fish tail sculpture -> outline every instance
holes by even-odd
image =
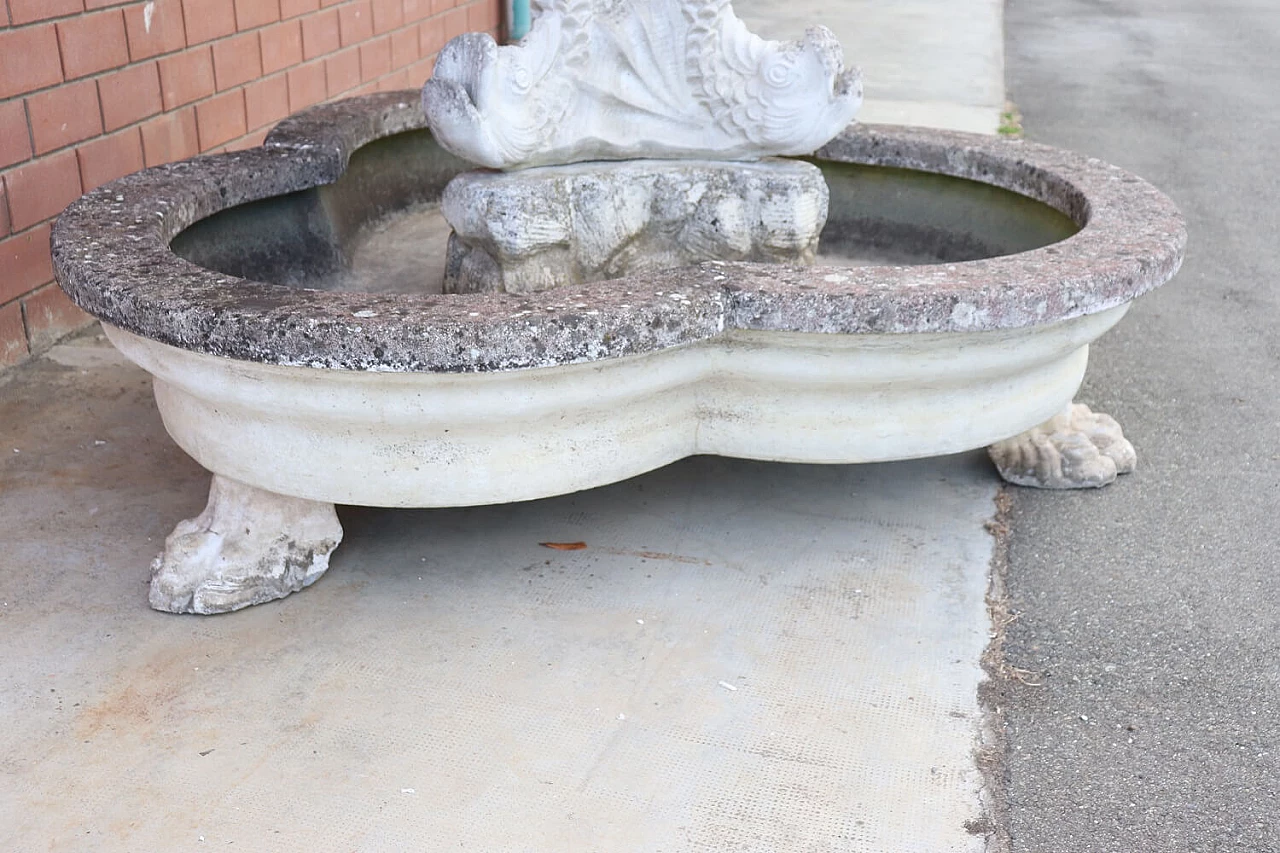
[[[769,41],[752,34],[734,14],[729,0],[542,0],[530,33],[519,44],[499,47],[485,34],[466,34],[451,41],[441,53],[433,76],[423,88],[423,102],[433,133],[444,147],[464,158],[492,168],[508,169],[600,159],[687,158],[743,160],[814,152],[853,121],[863,94],[857,70],[845,69],[840,45],[828,29],[814,26],[800,42]]]

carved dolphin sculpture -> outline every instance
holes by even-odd
[[[445,46],[423,91],[423,105],[436,140],[457,155],[490,168],[507,169],[601,159],[672,158],[751,160],[769,156],[812,153],[849,125],[861,104],[862,88],[858,70],[844,68],[842,48],[825,27],[811,27],[800,42],[767,41],[751,33],[733,13],[729,0],[543,0],[530,33],[517,45],[499,47],[486,33],[460,35]]]

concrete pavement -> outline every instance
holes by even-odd
[[[1184,269],[1172,283],[1138,302],[1126,319],[1094,348],[1081,400],[1117,417],[1138,449],[1139,470],[1098,494],[1052,494],[1015,490],[1008,585],[1020,618],[1010,626],[1006,648],[1012,663],[1040,673],[1044,687],[1014,689],[1004,698],[1010,747],[1007,771],[1013,850],[1039,853],[1229,851],[1280,851],[1280,420],[1280,109],[1280,12],[1271,0],[1205,3],[1194,0],[1011,0],[1008,9],[1008,88],[1022,111],[1028,137],[1107,159],[1151,180],[1178,201],[1189,221],[1190,245]]]
[[[123,362],[102,338],[87,335],[3,376],[0,399],[5,444],[0,466],[0,718],[0,846],[7,851],[203,850],[212,845],[254,850],[715,851],[982,851],[983,779],[973,760],[984,726],[975,695],[987,636],[984,601],[994,483],[982,454],[891,465],[802,467],[697,457],[615,486],[548,500],[505,506],[413,512],[340,507],[347,537],[323,580],[286,600],[219,617],[176,617],[146,609],[147,563],[176,519],[199,511],[209,478],[163,434],[145,372]],[[581,540],[582,550],[556,551],[538,544]]]
[[[974,756],[988,743],[978,689],[990,626],[984,600],[993,541],[985,528],[999,484],[983,454],[879,466],[793,466],[695,458],[609,488],[516,506],[417,512],[340,509],[347,536],[326,577],[299,596],[220,618],[172,617],[145,609],[147,564],[176,520],[200,511],[208,477],[164,436],[143,374],[90,335],[0,377],[0,542],[0,636],[7,653],[0,661],[0,827],[6,850],[185,850],[232,844],[258,850],[810,851],[982,851],[991,825],[989,794]],[[865,70],[872,98],[866,118],[993,130],[1002,96],[997,0],[965,0],[939,19],[934,4],[862,3],[786,10],[832,24]],[[953,69],[918,62],[920,46],[961,66],[971,85],[956,85]],[[582,551],[558,552],[539,541],[586,541]]]

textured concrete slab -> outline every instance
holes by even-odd
[[[1103,158],[1143,176],[1171,194],[1187,216],[1191,244],[1179,278],[1137,304],[1119,328],[1093,348],[1091,372],[1079,399],[1115,415],[1138,450],[1136,472],[1100,494],[1078,495],[1016,492],[1009,584],[1020,618],[1009,629],[1010,662],[1038,672],[1044,687],[1020,689],[1003,703],[1010,722],[1009,788],[1014,851],[1061,852],[1280,851],[1280,593],[1280,473],[1280,340],[1276,272],[1280,267],[1280,135],[1277,7],[1269,0],[1204,3],[1187,0],[1016,0],[1010,3],[1010,85],[1030,138]]]
[[[607,488],[535,503],[445,511],[339,510],[348,535],[328,574],[299,596],[219,618],[174,617],[146,608],[147,564],[176,518],[200,511],[208,478],[164,436],[143,372],[122,363],[102,341],[84,337],[4,376],[0,393],[0,542],[0,716],[0,820],[8,850],[200,850],[199,842],[261,850],[525,850],[978,851],[984,849],[982,783],[974,762],[983,723],[975,700],[987,630],[984,598],[995,478],[981,454],[879,466],[793,466],[698,458]],[[583,550],[555,550],[538,543],[579,541]]]
[[[844,46],[847,63],[861,67],[866,97],[857,119],[864,122],[906,124],[982,133],[996,133],[1004,107],[1003,0],[868,0],[834,3],[823,0],[797,0],[783,4],[772,0],[734,0],[735,11],[756,31],[769,38],[797,38],[810,23],[821,23],[831,28]]]
[[[0,825],[6,849],[121,851],[229,846],[266,850],[692,850],[975,851],[984,849],[986,803],[973,762],[983,726],[976,693],[989,624],[982,598],[992,543],[983,529],[998,484],[982,454],[877,467],[808,467],[694,459],[617,486],[550,501],[475,510],[400,512],[340,509],[348,537],[328,576],[298,597],[220,618],[173,617],[147,609],[148,563],[177,518],[201,511],[209,480],[162,432],[145,376],[97,342],[80,340],[0,378],[0,639],[7,653],[0,661]],[[738,0],[740,13],[774,16],[778,37],[800,35],[792,21],[827,20],[869,79],[865,121],[900,121],[965,130],[994,130],[1003,99],[998,0],[947,4],[862,2],[811,9]],[[580,539],[587,549],[555,552],[538,542]]]

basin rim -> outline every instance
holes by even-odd
[[[1178,271],[1186,247],[1186,224],[1174,203],[1150,183],[1100,160],[1028,141],[931,129],[853,124],[816,154],[818,159],[918,170],[988,183],[1048,204],[1073,219],[1082,229],[1065,240],[1015,255],[925,266],[849,268],[718,262],[534,294],[372,294],[309,290],[242,279],[195,265],[172,252],[169,241],[191,224],[228,207],[334,182],[341,176],[353,151],[379,138],[427,126],[414,90],[357,97],[307,110],[281,122],[256,149],[197,157],[136,172],[85,194],[58,217],[51,240],[56,279],[74,302],[90,314],[135,334],[195,352],[275,365],[393,372],[482,372],[555,366],[638,354],[709,339],[732,329],[831,334],[902,334],[1012,329],[1053,323],[1114,308],[1166,282]]]

